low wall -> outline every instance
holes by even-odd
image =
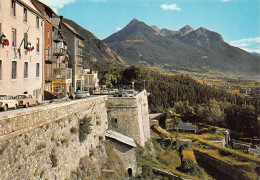
[[[218,160],[212,157],[198,151],[194,150],[197,162],[204,167],[206,168],[204,169],[212,169],[212,172],[213,170],[216,175],[217,173],[218,178],[216,179],[224,179],[235,180],[239,179],[240,180],[249,180],[249,179],[243,172],[228,164]]]
[[[71,174],[75,173],[79,165],[80,159],[84,157],[89,156],[97,149],[102,146],[106,130],[108,126],[106,107],[106,97],[91,98],[58,104],[53,104],[29,109],[25,112],[21,110],[9,112],[9,116],[0,120],[1,127],[0,158],[1,169],[0,167],[0,179],[8,180],[23,179],[70,179]],[[94,157],[89,157],[92,163],[96,165],[96,169],[95,173],[90,174],[90,179],[95,179],[101,172],[100,166],[106,162],[106,155],[104,150],[101,161]],[[83,126],[87,120],[89,126]],[[17,112],[21,113],[18,116]]]
[[[226,142],[225,144],[225,138],[222,140],[206,140],[214,144],[219,145],[223,147],[225,147]]]

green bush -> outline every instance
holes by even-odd
[[[70,130],[70,131],[72,134],[76,134],[78,131],[79,130],[75,127],[72,127]]]
[[[193,159],[186,158],[182,160],[182,165],[178,168],[177,169],[182,172],[186,174],[188,174],[192,176],[199,177],[197,178],[201,178],[203,177],[203,173],[202,169],[198,166],[199,165],[192,160]]]
[[[45,143],[41,143],[41,144],[37,146],[37,150],[40,150],[46,148],[46,144]]]
[[[86,139],[87,135],[90,134],[92,129],[91,128],[91,117],[86,117],[82,119],[79,122],[79,141],[82,142]]]
[[[50,156],[52,167],[56,167],[58,165],[58,161],[57,157],[54,153],[53,151]]]
[[[63,144],[67,144],[69,140],[69,138],[67,137],[61,140],[62,145]]]

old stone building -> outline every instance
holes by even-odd
[[[131,138],[120,133],[116,132],[112,130],[107,130],[105,135],[107,140],[108,140],[114,144],[117,155],[119,156],[123,163],[125,171],[127,172],[130,177],[133,176],[135,176],[137,171],[136,152],[135,150],[136,146],[135,140]]]
[[[43,69],[43,55],[44,51],[43,47],[44,17],[35,7],[30,0],[5,0],[1,1],[0,10],[0,50],[0,94],[9,94],[14,95],[26,93],[31,94],[40,101],[42,100],[42,93],[43,89],[42,85]]]

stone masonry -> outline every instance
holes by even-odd
[[[123,97],[125,98],[117,97],[108,97],[107,103],[108,117],[109,123],[111,126],[111,128],[113,128],[117,131],[123,134],[132,138],[140,145],[144,147],[146,141],[151,137],[150,133],[149,118],[148,105],[147,96],[147,92],[145,91],[141,91],[137,96],[133,97]]]
[[[147,94],[145,90],[133,98],[111,98],[106,96],[92,97],[86,99],[78,100],[56,104],[27,108],[22,108],[14,111],[0,112],[0,179],[8,180],[23,179],[69,179],[71,175],[77,171],[81,159],[91,154],[96,149],[103,146],[103,142],[105,139],[105,133],[108,128],[109,121],[114,118],[118,118],[117,122],[117,126],[121,133],[132,138],[138,143],[143,146],[150,137],[149,120]],[[81,122],[88,120],[91,131],[82,128]],[[82,141],[82,130],[86,136]],[[99,167],[97,172],[102,171]],[[102,162],[105,163],[106,159]]]

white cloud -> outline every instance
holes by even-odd
[[[230,44],[234,46],[239,47],[247,51],[252,52],[256,52],[260,53],[260,37],[255,37],[257,38],[240,39],[242,40],[231,41]]]
[[[220,0],[223,2],[227,2],[231,0],[229,0]]]
[[[181,11],[181,8],[178,7],[177,4],[163,4],[159,6],[164,10],[172,10]]]
[[[116,31],[120,31],[122,28],[121,27],[117,27],[116,30]]]
[[[73,3],[77,0],[61,0],[63,1],[59,0],[42,0],[40,1],[47,5],[51,7],[51,9],[52,7],[54,11],[57,12],[59,8],[60,9],[63,8],[65,4],[66,5],[72,3]]]

